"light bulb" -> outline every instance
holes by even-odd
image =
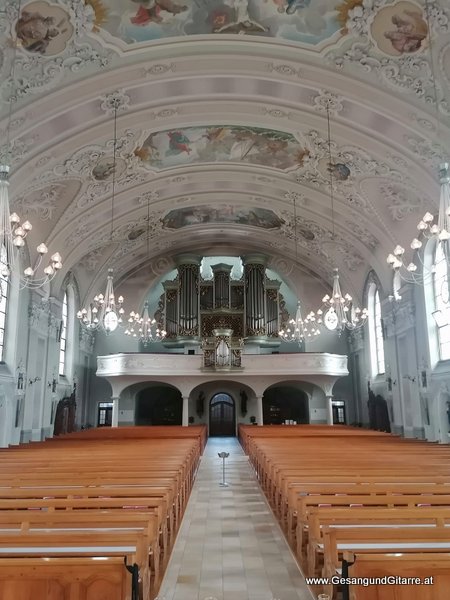
[[[46,245],[43,243],[42,243],[37,246],[37,252],[42,255],[48,253],[48,249]]]
[[[19,247],[23,247],[25,244],[25,243],[22,237],[18,236],[16,236],[13,240],[13,245],[19,248]]]
[[[23,230],[27,233],[32,230],[32,225],[29,221],[25,221],[22,225]]]
[[[54,274],[54,268],[50,265],[49,265],[44,269],[44,273],[48,276],[50,276]]]
[[[20,219],[18,215],[15,212],[10,215],[10,222],[14,224],[16,224],[20,223]]]
[[[34,270],[30,267],[29,267],[25,269],[24,272],[25,277],[32,277],[34,274]]]

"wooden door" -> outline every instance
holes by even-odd
[[[212,436],[235,436],[235,404],[233,398],[227,394],[222,393],[214,395],[210,402],[209,435]]]

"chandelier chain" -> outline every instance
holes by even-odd
[[[329,184],[331,207],[332,233],[332,239],[334,242],[335,236],[335,232],[334,209],[334,202],[333,179],[332,159],[331,144],[331,134],[330,117],[329,102],[327,102],[326,110],[327,112],[327,126],[328,148],[328,164],[329,180]]]
[[[431,30],[431,8],[429,0],[425,0],[425,11],[426,19],[428,30],[428,40],[429,46],[430,62],[432,81],[434,100],[436,124],[437,132],[438,139],[441,140],[441,121],[438,100],[438,93],[436,79],[435,63],[434,54],[432,35]]]
[[[110,241],[113,242],[114,224],[114,210],[115,198],[116,176],[116,163],[117,141],[117,103],[114,106],[114,126],[113,149],[113,162],[112,185],[111,212],[111,222]]]
[[[6,149],[7,155],[5,158],[8,165],[11,161],[11,150],[10,146],[11,138],[11,133],[12,111],[14,102],[17,100],[16,93],[17,95],[17,85],[15,85],[15,77],[16,61],[18,41],[18,34],[16,30],[15,38],[12,41],[13,47],[12,58],[12,62],[9,76],[11,81],[12,88],[12,92],[10,96],[8,110],[8,114],[6,132]],[[20,16],[22,0],[18,0],[17,9],[17,16]]]

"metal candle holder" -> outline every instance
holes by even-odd
[[[229,457],[229,453],[225,452],[222,452],[218,453],[219,458],[221,458],[223,462],[222,477],[222,481],[219,485],[223,487],[228,487],[229,484],[225,482],[225,459]]]

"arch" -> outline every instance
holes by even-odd
[[[307,392],[299,387],[294,385],[282,384],[275,384],[265,391],[263,397],[263,420],[264,424],[281,424],[287,421],[293,421],[298,424],[309,423],[309,398]]]
[[[148,383],[137,392],[135,396],[135,425],[182,425],[182,418],[183,402],[181,392],[173,386],[162,383]]]
[[[230,393],[220,392],[215,394],[210,398],[209,405],[209,436],[212,437],[224,436],[228,437],[235,436],[236,432],[236,407],[234,398]]]

